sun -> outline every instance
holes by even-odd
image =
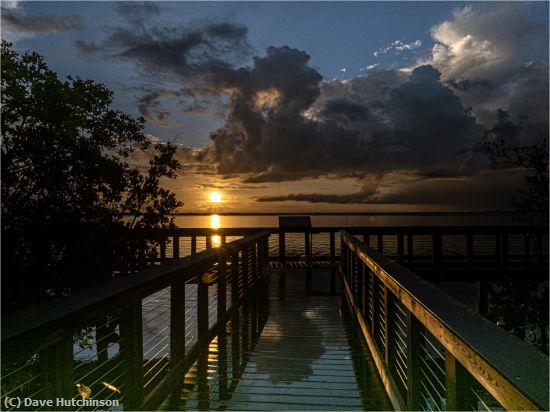
[[[213,192],[209,193],[209,201],[212,203],[220,203],[222,200],[222,195],[218,192]]]

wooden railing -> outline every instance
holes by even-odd
[[[83,407],[105,409],[105,402],[115,400],[121,403],[125,410],[155,409],[174,392],[191,366],[199,360],[212,339],[231,321],[234,349],[246,344],[249,338],[239,335],[239,308],[266,283],[268,260],[268,231],[262,231],[231,243],[135,273],[96,287],[2,318],[2,409],[39,409],[39,404],[20,404],[26,399],[53,400],[46,408],[56,410],[82,408],[82,403],[60,405],[55,403],[59,399],[93,402]],[[258,320],[261,307],[258,303],[245,317]],[[233,361],[240,362],[238,352]]]
[[[475,273],[475,277],[487,279],[501,276],[502,272],[528,269],[530,273],[546,276],[548,265],[548,227],[515,226],[372,226],[370,227],[315,227],[300,234],[295,233],[291,235],[303,239],[303,247],[294,255],[288,255],[288,236],[277,227],[261,228],[270,232],[274,243],[270,245],[270,260],[284,263],[306,258],[336,262],[339,258],[339,245],[334,241],[339,230],[345,230],[358,237],[377,250],[416,272],[435,279],[464,280],[464,273]],[[241,237],[258,231],[258,228],[178,228],[147,232],[133,232],[136,238],[156,239],[160,243],[156,260],[164,260],[195,253],[201,247],[224,244],[227,238]],[[323,251],[309,256],[307,252],[312,244]],[[296,237],[293,242],[298,243]],[[319,248],[318,243],[324,246]]]
[[[341,269],[344,297],[366,340],[393,406],[398,410],[496,410],[547,410],[549,399],[549,380],[548,357],[473,312],[397,263],[392,261],[347,232],[342,232],[341,249]]]

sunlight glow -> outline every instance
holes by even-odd
[[[219,229],[220,227],[220,219],[219,215],[211,215],[211,218],[210,227],[214,229]]]
[[[219,235],[213,235],[212,238],[212,245],[214,248],[217,247],[221,246],[221,236]]]
[[[222,199],[222,195],[218,192],[212,192],[209,194],[209,198],[210,202],[215,203],[220,203]]]

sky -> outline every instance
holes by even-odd
[[[504,210],[525,179],[524,169],[498,166],[481,148],[503,109],[519,131],[510,144],[531,145],[548,136],[548,2],[45,2],[3,1],[1,6],[2,38],[13,43],[15,51],[37,50],[60,77],[75,75],[105,84],[114,92],[113,107],[147,120],[145,131],[154,138],[178,144],[177,154],[184,166],[177,180],[165,182],[184,203],[183,212],[431,211]],[[222,195],[219,203],[212,195],[214,191]]]

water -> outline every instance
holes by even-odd
[[[316,227],[321,226],[441,226],[496,225],[508,225],[512,223],[506,214],[405,214],[375,214],[353,215],[311,215],[312,226]],[[175,223],[177,227],[188,228],[228,228],[251,227],[278,227],[278,215],[214,215],[181,215],[175,216]]]
[[[464,226],[511,225],[510,220],[506,214],[405,214],[323,215],[311,215],[312,227],[345,227],[362,226],[366,227],[387,226]],[[181,215],[175,216],[175,226],[183,228],[248,228],[252,227],[263,228],[278,227],[278,215],[214,215]],[[304,234],[296,233],[290,233],[285,236],[287,256],[305,256]],[[329,246],[330,238],[328,233],[312,234],[311,244],[313,256],[327,256],[329,252]],[[465,252],[465,239],[461,236],[449,236],[444,239],[444,253],[462,256]],[[418,254],[431,253],[431,236],[415,236],[414,253]],[[384,252],[394,256],[397,252],[397,240],[395,236],[385,236],[384,241]],[[270,256],[278,256],[278,235],[271,235],[269,242]],[[189,238],[180,238],[180,252],[182,256],[189,254],[191,247]],[[485,247],[488,254],[492,253],[492,239],[486,239],[479,237],[476,248]],[[197,251],[206,250],[206,237],[198,237],[197,242]],[[219,246],[221,240],[219,236],[214,236],[212,240],[213,246]],[[511,247],[519,246],[522,240],[515,242],[512,238]],[[376,239],[372,238],[370,246],[377,247]],[[339,241],[336,241],[336,254],[339,255]],[[238,239],[238,237],[228,237],[227,242]],[[170,253],[171,245],[166,249]]]

